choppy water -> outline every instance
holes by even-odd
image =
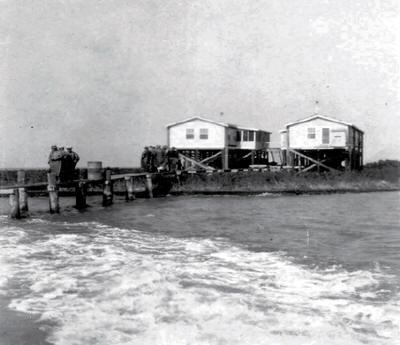
[[[49,341],[59,345],[86,344],[228,344],[342,344],[400,344],[400,234],[398,193],[355,194],[302,196],[270,196],[171,197],[151,200],[140,200],[127,204],[122,202],[106,209],[98,206],[99,196],[92,200],[93,207],[86,212],[80,213],[71,208],[72,199],[63,200],[65,210],[61,215],[51,216],[46,213],[47,199],[31,199],[32,218],[21,221],[12,221],[0,215],[0,292],[8,301],[8,309],[38,314],[38,322],[47,331]],[[5,213],[7,201],[2,198],[0,210]]]

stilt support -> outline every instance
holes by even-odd
[[[19,204],[21,215],[21,216],[25,216],[27,215],[28,207],[28,196],[25,188],[21,187],[20,189],[19,187]],[[18,184],[25,184],[25,171],[21,170],[20,169],[17,173],[17,180]]]
[[[126,201],[131,201],[135,199],[134,188],[133,190],[134,182],[134,178],[132,177],[127,176],[126,178],[125,176],[125,182],[126,192],[125,197]]]
[[[221,158],[223,158],[222,162],[223,166],[224,171],[225,170],[229,169],[229,149],[230,148],[226,147],[222,150],[223,157]]]
[[[103,191],[103,200],[102,205],[104,206],[108,206],[112,204],[113,202],[113,188],[111,178],[111,169],[106,169],[105,172],[105,177]]]
[[[49,201],[49,209],[50,213],[59,213],[60,209],[59,204],[59,199],[57,185],[56,180],[57,182],[57,178],[56,174],[52,173],[48,173],[47,175],[48,179],[48,183]]]
[[[81,210],[86,208],[87,206],[86,200],[87,192],[87,187],[86,183],[82,182],[80,182],[76,185],[75,189],[76,197],[76,206],[75,204],[76,209]]]
[[[147,174],[146,177],[146,188],[148,195],[149,198],[153,198],[153,191],[152,176],[151,174]]]
[[[9,196],[10,212],[9,217],[15,219],[20,219],[21,217],[19,199],[19,192],[18,188],[15,188],[11,194]]]

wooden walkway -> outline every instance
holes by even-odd
[[[102,206],[110,206],[113,202],[113,185],[116,180],[124,180],[125,186],[126,201],[135,200],[134,179],[139,178],[144,178],[145,187],[149,198],[153,198],[153,188],[152,177],[159,173],[132,173],[116,174],[112,175],[110,169],[105,169],[104,174],[104,178],[98,179],[79,179],[68,181],[58,182],[55,174],[47,173],[47,182],[25,183],[25,172],[21,170],[17,172],[17,183],[10,185],[0,186],[0,195],[8,195],[10,207],[9,217],[17,219],[28,216],[28,198],[27,189],[34,189],[46,186],[49,197],[49,207],[50,213],[60,213],[59,198],[59,188],[75,188],[76,205],[74,206],[78,209],[84,209],[88,206],[86,202],[87,190],[88,186],[99,185],[103,186],[103,195]]]

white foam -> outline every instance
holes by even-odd
[[[97,222],[58,224],[56,226],[87,227],[93,230],[90,235],[71,233],[44,235],[41,240],[19,242],[26,234],[19,229],[10,229],[7,236],[0,235],[0,260],[5,263],[5,271],[1,275],[19,277],[30,288],[28,293],[13,300],[10,306],[18,311],[40,313],[41,320],[54,322],[59,326],[52,328],[50,340],[59,345],[84,344],[269,344],[394,344],[400,337],[400,303],[398,297],[386,302],[379,300],[380,291],[379,284],[390,277],[378,271],[347,271],[336,266],[328,270],[312,270],[293,263],[282,253],[253,253],[219,240],[173,239],[166,236],[150,235],[137,231],[109,227]]]

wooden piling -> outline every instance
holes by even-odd
[[[225,170],[229,169],[229,148],[226,146],[222,151],[222,168]]]
[[[105,172],[105,177],[103,191],[103,200],[102,205],[104,206],[108,206],[112,204],[113,202],[113,188],[111,178],[111,169],[106,169]]]
[[[133,186],[134,188],[134,178],[132,177],[126,176],[125,178],[125,182],[126,192],[125,197],[126,201],[131,201],[135,199],[134,191]]]
[[[26,190],[26,188],[22,187],[20,188],[19,189],[19,205],[21,213],[26,215],[27,211],[28,211],[28,196]],[[21,170],[20,170],[18,171],[17,172],[17,183],[20,184],[25,184],[25,171]]]
[[[87,184],[83,182],[79,182],[76,186],[75,188],[76,196],[76,206],[75,204],[76,209],[81,210],[86,208],[87,206],[86,200],[87,190]]]
[[[59,213],[60,209],[59,204],[59,199],[57,185],[56,180],[57,182],[57,177],[55,173],[48,173],[47,176],[48,180],[48,184],[49,202],[49,207],[50,213]]]
[[[149,198],[153,198],[153,192],[152,175],[150,174],[146,174],[146,179],[145,184],[146,182],[146,188],[148,195]]]
[[[9,194],[10,213],[9,216],[10,218],[17,219],[21,218],[20,208],[19,199],[19,192],[18,188],[13,189],[13,193]]]

